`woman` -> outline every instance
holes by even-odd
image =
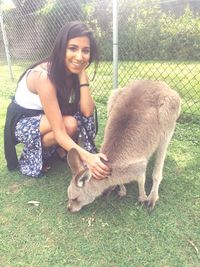
[[[15,96],[8,108],[4,136],[5,142],[4,146],[8,169],[12,170],[19,166],[21,172],[26,175],[35,177],[39,177],[43,174],[42,170],[44,165],[45,152],[52,153],[55,149],[56,145],[68,152],[71,148],[76,148],[79,152],[82,159],[88,166],[96,179],[102,179],[110,174],[110,169],[102,162],[100,158],[107,160],[106,155],[102,154],[95,154],[91,153],[94,149],[90,144],[88,135],[93,135],[95,130],[93,114],[94,110],[94,102],[89,90],[89,83],[86,69],[92,61],[98,62],[98,55],[96,45],[91,31],[81,22],[77,21],[64,25],[57,36],[54,48],[49,58],[33,65],[24,72],[19,80]],[[77,139],[78,131],[87,128],[86,132],[81,132],[83,139],[85,136],[85,150],[74,141]],[[15,148],[16,143],[24,143],[24,149],[18,163]]]

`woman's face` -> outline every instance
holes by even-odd
[[[86,36],[81,36],[83,37],[78,37],[70,39],[68,42],[66,50],[66,55],[65,62],[67,70],[71,73],[76,74],[80,73],[84,67],[85,67],[88,65],[90,57],[90,41],[88,37]]]

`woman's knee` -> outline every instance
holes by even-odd
[[[41,134],[42,135],[46,134],[51,131],[51,127],[47,118],[46,115],[42,115],[41,117],[39,129]]]
[[[64,117],[63,118],[63,119],[67,133],[68,133],[68,135],[72,136],[77,133],[78,128],[78,124],[76,119],[74,117],[70,116],[66,116]]]

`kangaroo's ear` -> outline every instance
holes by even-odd
[[[78,152],[75,148],[73,148],[69,150],[67,155],[67,159],[68,163],[73,175],[75,175],[80,172],[84,168],[83,161],[82,161]]]
[[[92,175],[89,169],[87,168],[83,170],[76,175],[74,179],[75,179],[75,184],[76,186],[82,188],[80,187],[84,187],[86,182],[89,181],[92,176]]]

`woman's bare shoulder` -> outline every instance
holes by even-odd
[[[47,63],[43,63],[39,65],[38,65],[32,69],[30,75],[31,75],[37,79],[47,79],[48,77]]]
[[[49,78],[47,68],[47,64],[42,63],[31,70],[27,77],[27,85],[29,89],[30,90],[35,93],[38,94],[38,91],[42,88],[48,87],[53,89],[54,87]]]

